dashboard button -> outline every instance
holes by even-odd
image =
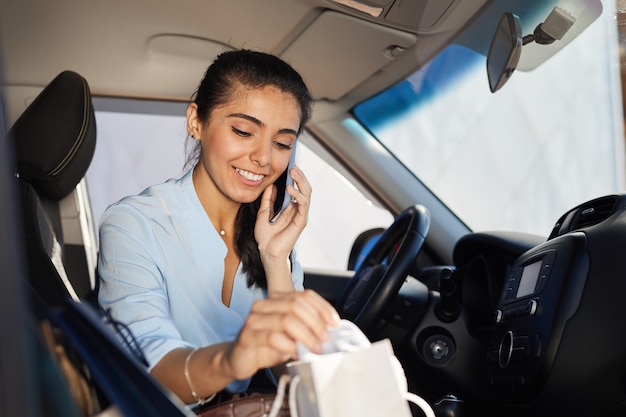
[[[497,309],[495,313],[495,320],[496,324],[498,324],[502,323],[504,316],[503,312],[501,309]]]

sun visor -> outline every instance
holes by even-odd
[[[319,16],[300,37],[295,40],[280,57],[285,60],[301,73],[316,99],[336,100],[381,69],[416,42],[416,35],[365,21],[343,14],[327,10]]]

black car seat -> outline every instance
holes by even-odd
[[[27,251],[28,281],[35,294],[51,306],[63,304],[68,298],[76,300],[92,298],[96,284],[95,273],[97,252],[93,225],[84,176],[94,154],[96,142],[96,124],[90,89],[85,79],[75,72],[64,71],[52,80],[26,109],[8,132],[8,137],[13,143],[17,159],[17,172],[22,198],[22,208]]]
[[[86,261],[87,243],[75,244],[72,227],[87,226],[71,222],[76,210],[91,212],[88,205],[74,203],[86,195],[84,176],[95,152],[96,132],[94,112],[89,88],[84,78],[73,72],[65,71],[57,76],[37,97],[7,133],[16,153],[19,187],[21,191],[28,279],[35,317],[52,328],[50,352],[65,359],[63,376],[74,375],[73,381],[86,401],[75,401],[84,406],[76,415],[96,415],[91,412],[102,410],[102,415],[191,417],[195,415],[176,397],[155,380],[148,371],[147,363],[128,328],[122,323],[116,322],[92,303],[95,287],[90,272],[95,275],[95,263],[89,272]],[[64,382],[59,380],[59,391],[45,387],[45,393],[55,397],[51,404],[44,404],[44,415],[54,415],[53,403],[68,414],[70,397],[61,395]],[[43,362],[46,366],[42,382],[50,381],[55,375],[51,362]]]

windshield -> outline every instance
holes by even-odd
[[[489,91],[485,57],[463,46],[453,45],[444,50],[424,68],[390,89],[356,107],[353,113],[366,127],[473,230],[514,230],[547,236],[560,215],[572,207],[592,198],[624,190],[623,125],[619,78],[618,36],[614,17],[607,15],[598,19],[578,38],[552,58],[531,72],[516,71],[510,81],[494,95]]]

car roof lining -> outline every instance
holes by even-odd
[[[110,0],[106,2],[83,2],[79,0],[58,0],[54,2],[43,0],[0,0],[0,49],[4,57],[4,74],[7,120],[10,126],[36,95],[56,74],[68,69],[78,72],[89,81],[94,97],[111,97],[160,100],[185,102],[190,99],[208,64],[216,54],[230,48],[258,49],[281,56],[301,72],[317,101],[311,124],[349,112],[355,104],[389,87],[424,65],[461,33],[479,12],[486,11],[493,16],[512,4],[524,11],[526,0],[514,0],[510,3],[491,0],[351,0],[366,4],[380,4],[384,10],[380,17],[374,17],[329,0],[263,0],[263,8],[251,8],[246,0],[189,0],[182,4],[166,0]],[[489,28],[482,31],[465,33],[463,43],[477,50],[489,36]],[[398,22],[387,18],[399,4],[416,14],[415,20]],[[558,0],[577,7],[584,0]],[[319,47],[324,42],[331,46]]]
[[[9,89],[8,95],[17,96],[17,100],[27,101],[33,94],[32,86],[41,90],[58,72],[68,69],[81,73],[90,83],[94,96],[105,96],[185,101],[189,99],[208,64],[216,54],[229,48],[244,48],[264,50],[283,57],[302,73],[305,80],[310,83],[314,97],[324,102],[340,102],[343,112],[371,92],[371,87],[365,85],[365,93],[359,95],[359,89],[373,77],[376,90],[388,87],[399,74],[409,74],[432,57],[438,49],[423,45],[442,44],[457,33],[459,19],[467,19],[492,0],[454,1],[437,20],[430,16],[428,28],[419,28],[419,18],[413,28],[379,21],[326,0],[265,0],[262,11],[246,7],[246,0],[211,1],[190,0],[183,5],[166,0],[147,0],[98,2],[27,0],[20,1],[0,0],[0,47],[5,57],[5,83]],[[336,41],[331,48],[310,51],[320,34]],[[385,48],[396,45],[407,50],[394,60],[384,55]],[[327,61],[314,57],[318,53],[327,58],[338,58],[332,68],[327,68]],[[420,36],[429,39],[420,45]],[[10,109],[10,117],[19,110]],[[205,9],[206,14],[196,12]]]

